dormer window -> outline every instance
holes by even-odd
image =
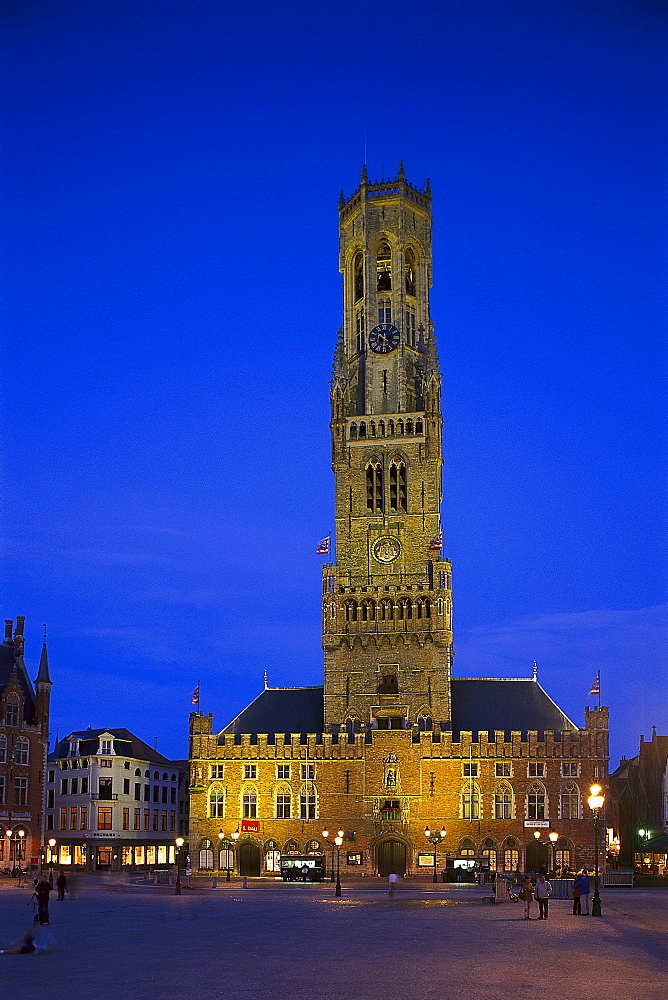
[[[112,738],[100,738],[100,746],[99,753],[103,755],[111,755],[113,752],[113,742]]]
[[[70,741],[69,746],[68,753],[68,757],[77,757],[79,754],[79,740],[73,740],[75,741]]]

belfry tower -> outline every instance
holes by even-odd
[[[450,679],[452,652],[451,563],[441,558],[441,380],[429,307],[432,265],[431,242],[431,193],[428,181],[423,191],[407,183],[402,163],[396,180],[370,184],[364,168],[359,189],[339,206],[340,268],[343,278],[344,323],[338,339],[331,390],[331,423],[333,466],[335,479],[336,564],[323,567],[324,722],[326,731],[377,729],[449,729],[451,721]]]

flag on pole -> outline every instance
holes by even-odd
[[[192,694],[191,704],[199,706],[200,694],[200,684],[199,681]]]
[[[317,550],[317,554],[329,554],[330,536],[325,537],[327,538],[322,539],[318,545]]]
[[[588,693],[588,697],[600,695],[600,674],[597,674],[597,676],[591,687],[590,691]]]
[[[441,550],[443,543],[443,534],[441,530],[433,537],[429,544],[429,550]]]

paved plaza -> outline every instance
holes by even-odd
[[[41,956],[0,956],[0,975],[5,994],[33,1000],[92,1000],[96,998],[187,1000],[272,1000],[292,997],[296,1000],[385,1000],[404,995],[422,1000],[513,1000],[520,997],[645,1000],[665,1000],[668,996],[668,890],[614,890],[603,894],[603,918],[572,917],[570,901],[551,901],[549,921],[524,921],[521,904],[484,905],[481,890],[403,884],[391,900],[379,881],[344,885],[342,898],[336,900],[331,882],[318,887],[253,880],[245,891],[239,883],[175,894],[167,888],[81,882],[74,899],[50,903],[54,949]],[[0,945],[10,944],[31,922],[30,888],[17,888],[4,879],[0,896]]]

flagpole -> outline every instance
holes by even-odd
[[[600,680],[600,668],[597,673],[598,687],[598,708],[600,711],[601,703]]]

